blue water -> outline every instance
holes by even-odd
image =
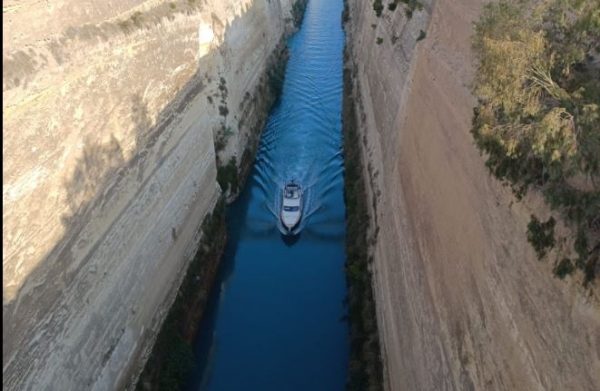
[[[344,302],[346,291],[344,269],[345,255],[344,244],[345,240],[341,119],[343,32],[341,25],[342,0],[310,0],[300,30],[288,40],[290,55],[281,97],[268,118],[251,175],[240,197],[228,210],[228,241],[215,289],[198,334],[194,352],[202,362],[192,382],[190,390],[344,390],[348,363],[349,346],[348,325],[344,319],[347,312]],[[278,208],[283,182],[292,177],[305,188],[304,216],[295,241],[284,240],[279,227]]]

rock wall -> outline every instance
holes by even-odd
[[[489,175],[469,133],[474,99],[470,92],[474,61],[470,47],[473,22],[477,19],[483,4],[482,0],[423,1],[424,8],[407,17],[401,1],[394,12],[385,6],[381,17],[377,19],[371,1],[348,0],[350,13],[346,39],[352,53],[347,64],[353,71],[356,114],[362,134],[362,145],[373,229],[370,233],[372,242],[374,282],[386,388],[390,390],[490,389],[507,390],[600,390],[600,309],[596,287],[586,291],[579,284],[553,278],[550,262],[539,262],[526,239],[526,228],[532,208],[540,208],[533,199],[518,204],[510,192]]]
[[[230,133],[222,153],[225,159],[243,152],[250,132],[265,113],[253,109],[252,101],[260,105],[259,82],[266,70],[267,60],[292,26],[291,0],[185,0],[177,1],[125,0],[100,2],[65,0],[56,2],[6,1],[3,5],[4,26],[3,81],[3,375],[4,389],[121,389],[139,371],[199,242],[199,225],[221,194],[216,179],[214,136],[227,127]]]

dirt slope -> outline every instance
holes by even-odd
[[[373,218],[379,227],[374,248],[376,293],[387,388],[393,390],[490,389],[515,390],[600,390],[600,311],[596,296],[589,297],[575,284],[554,278],[547,263],[539,263],[524,234],[531,209],[528,203],[513,203],[513,195],[489,175],[469,133],[474,98],[469,87],[473,73],[470,39],[473,21],[478,17],[482,4],[480,0],[456,0],[427,3],[424,11],[415,16],[426,20],[420,22],[388,14],[377,20],[368,5],[350,1],[352,31],[348,37],[352,46],[359,105],[364,134],[364,155],[367,162]],[[407,42],[413,42],[414,50],[406,63],[398,53],[408,53]],[[402,32],[395,45],[389,39],[393,28]],[[427,31],[426,39],[416,42],[420,28]],[[385,38],[381,45],[367,44],[378,36]]]

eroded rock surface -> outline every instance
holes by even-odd
[[[4,1],[3,106],[3,248],[3,385],[5,389],[113,389],[125,386],[138,373],[199,241],[198,230],[203,217],[211,211],[220,192],[216,179],[214,136],[229,128],[228,138],[220,157],[225,160],[243,154],[251,132],[264,114],[254,108],[261,103],[260,82],[266,72],[267,60],[292,25],[291,0],[87,1],[64,0],[56,2]]]
[[[380,18],[375,17],[371,2],[349,0],[350,16],[347,39],[352,53],[349,63],[354,72],[357,114],[363,136],[363,151],[373,224],[375,291],[387,390],[408,390],[596,390],[600,389],[600,311],[596,294],[585,291],[578,285],[553,277],[549,262],[539,262],[527,240],[525,232],[532,205],[514,202],[513,195],[489,175],[469,133],[474,99],[470,92],[474,61],[470,48],[473,21],[479,16],[483,0],[422,1],[424,8],[408,18],[400,2],[395,12],[385,8]]]

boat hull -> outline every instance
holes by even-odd
[[[292,182],[288,182],[284,187],[282,195],[282,205],[280,215],[281,222],[287,234],[293,234],[293,230],[298,226],[302,218],[302,190],[300,186]]]
[[[300,214],[297,218],[291,218],[282,214],[280,217],[283,226],[289,234],[290,233],[299,225],[301,218]]]

